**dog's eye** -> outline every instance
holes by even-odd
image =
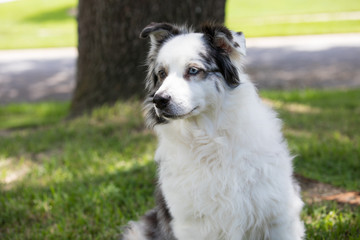
[[[197,75],[198,74],[200,70],[194,67],[190,67],[188,70],[188,74],[191,75]]]
[[[159,78],[163,80],[164,79],[168,76],[167,75],[165,71],[164,70],[160,70],[158,73]]]

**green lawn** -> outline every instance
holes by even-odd
[[[23,103],[9,104],[0,106],[0,129],[11,129],[22,128],[35,127],[40,126],[44,124],[56,123],[68,113],[69,104],[65,104],[61,102],[42,102],[34,104]]]
[[[294,153],[299,154],[296,158],[295,165],[296,171],[304,176],[324,182],[349,189],[360,189],[360,92],[358,89],[345,91],[333,90],[320,91],[318,90],[294,91],[268,91],[262,92],[262,96],[273,101],[272,103],[279,112],[285,123],[284,127],[286,138],[290,141],[290,146]]]
[[[116,239],[124,223],[139,216],[154,205],[152,196],[155,180],[155,166],[153,159],[157,139],[149,130],[144,129],[140,102],[128,103],[119,102],[113,107],[103,107],[94,111],[91,115],[68,121],[64,120],[70,103],[50,103],[16,104],[0,107],[0,239]],[[317,90],[293,91],[263,91],[259,93],[279,111],[280,116],[284,121],[284,130],[292,152],[297,155],[295,162],[296,173],[351,190],[360,190],[360,117],[360,89],[352,90],[321,91]],[[360,221],[360,208],[330,203],[320,203],[305,206],[302,217],[306,223],[308,239],[359,239]]]
[[[19,0],[17,1],[4,3],[0,4],[0,49],[29,48],[64,47],[65,46],[75,46],[77,39],[76,21],[74,16],[75,8],[77,1],[73,0],[47,1],[45,0]]]
[[[232,0],[228,0],[226,10],[226,25],[232,29],[244,32],[247,37],[285,35],[314,34],[331,33],[360,32],[360,19],[350,20],[336,14],[344,12],[360,12],[360,5],[358,0],[336,0],[332,1],[326,0],[319,0],[315,1],[307,0]],[[45,1],[47,0],[19,0],[17,1],[4,3],[0,4],[0,49],[29,48],[59,47],[68,46],[75,46],[77,41],[76,32],[76,23],[75,16],[77,0]],[[319,13],[324,14],[319,17]]]
[[[332,1],[326,0],[319,0],[315,1],[309,0],[273,0],[269,1],[265,0],[228,0],[226,11],[226,25],[230,28],[239,31],[243,31],[247,37],[272,36],[300,35],[305,34],[343,33],[352,32],[360,32],[360,14],[358,13],[358,19],[354,20],[345,19],[344,15],[338,13],[351,13],[360,11],[360,5],[358,0],[336,0]]]

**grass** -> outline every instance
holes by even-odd
[[[337,0],[333,1],[323,0],[314,1],[308,0],[271,0],[271,2],[264,0],[228,0],[226,8],[226,25],[230,28],[238,31],[242,30],[247,37],[311,34],[356,32],[360,32],[360,19],[350,20],[343,19],[343,17],[335,14],[341,12],[353,12],[360,11],[360,6],[357,0]],[[21,0],[0,4],[0,49],[37,48],[75,46],[77,41],[76,32],[76,20],[74,14],[77,4],[77,0],[45,1],[47,0]],[[320,17],[312,14],[325,14],[325,21]]]
[[[62,119],[67,112],[68,112],[69,104],[65,104],[60,102],[43,102],[39,103],[29,104],[25,103],[11,104],[1,106],[0,111],[0,129],[13,128],[24,128],[40,126],[47,124],[55,123]]]
[[[20,0],[17,1],[0,4],[0,49],[36,48],[75,46],[77,39],[76,21],[73,13],[75,9],[77,1],[75,0],[48,1],[44,0]]]
[[[121,231],[121,226],[131,219],[135,219],[153,206],[152,194],[155,181],[155,165],[152,159],[157,144],[154,135],[144,128],[140,102],[129,103],[118,102],[114,107],[103,107],[96,110],[90,115],[70,121],[64,121],[69,107],[69,102],[25,104],[16,104],[1,107],[0,118],[0,239],[116,239]],[[297,154],[295,161],[296,171],[305,176],[351,190],[360,190],[359,135],[360,89],[352,90],[323,91],[317,90],[293,91],[264,91],[260,94],[278,110],[285,123],[284,130],[292,151]],[[330,203],[318,203],[305,206],[302,216],[306,224],[308,239],[359,239],[360,208]]]
[[[317,90],[295,91],[276,91],[262,92],[262,96],[271,100],[273,105],[279,111],[281,118],[285,119],[285,134],[294,153],[298,154],[295,163],[296,171],[304,176],[337,186],[349,189],[360,189],[360,108],[360,91],[357,89],[353,90],[331,90],[321,91]]]
[[[244,32],[247,37],[274,36],[281,36],[311,34],[360,32],[360,18],[351,20],[338,15],[337,13],[348,13],[360,11],[360,6],[357,0],[332,1],[324,0],[313,1],[309,0],[271,0],[270,2],[265,0],[256,0],[252,1],[246,0],[228,0],[226,10],[226,24],[229,28]]]
[[[352,209],[348,207],[342,207],[334,203],[319,203],[311,205],[305,205],[302,213],[302,217],[305,223],[306,229],[306,239],[317,240],[359,240],[360,220],[359,215],[360,211],[359,207]]]
[[[139,214],[152,206],[152,189],[155,173],[152,158],[154,150],[153,136],[143,128],[141,113],[135,109],[140,109],[140,103],[128,104],[119,103],[115,107],[109,108],[105,107],[97,110],[89,117],[85,117],[69,122],[59,120],[65,117],[66,113],[54,124],[52,114],[45,114],[38,118],[43,123],[34,128],[20,128],[18,122],[14,121],[15,116],[9,117],[6,126],[17,127],[18,129],[11,132],[4,131],[0,140],[0,174],[2,182],[0,193],[0,239],[114,239],[120,231],[120,227],[129,217],[134,218]],[[48,103],[55,108],[59,108],[59,113],[64,108],[68,108],[68,103]],[[29,108],[41,107],[41,105],[34,106],[30,104]],[[5,110],[0,115],[6,115]]]

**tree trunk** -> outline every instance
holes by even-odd
[[[168,22],[181,24],[186,23],[196,26],[207,21],[224,22],[225,0],[170,0],[166,1],[156,0],[79,0],[78,27],[78,49],[79,55],[77,65],[77,82],[71,105],[71,115],[75,116],[91,110],[95,107],[107,103],[111,104],[120,99],[128,99],[134,96],[138,97],[143,95],[143,80],[145,76],[145,69],[144,64],[149,42],[139,39],[139,34],[142,29],[151,22]]]

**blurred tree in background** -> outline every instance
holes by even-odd
[[[168,22],[181,24],[186,23],[196,26],[206,21],[224,22],[225,8],[225,0],[187,0],[179,1],[171,0],[167,1],[155,0],[151,1],[147,0],[79,0],[78,27],[78,48],[79,54],[77,66],[77,81],[71,107],[71,115],[78,115],[106,103],[113,103],[119,99],[127,99],[131,97],[143,95],[145,71],[144,65],[148,41],[139,39],[139,33],[145,26],[152,22]]]

